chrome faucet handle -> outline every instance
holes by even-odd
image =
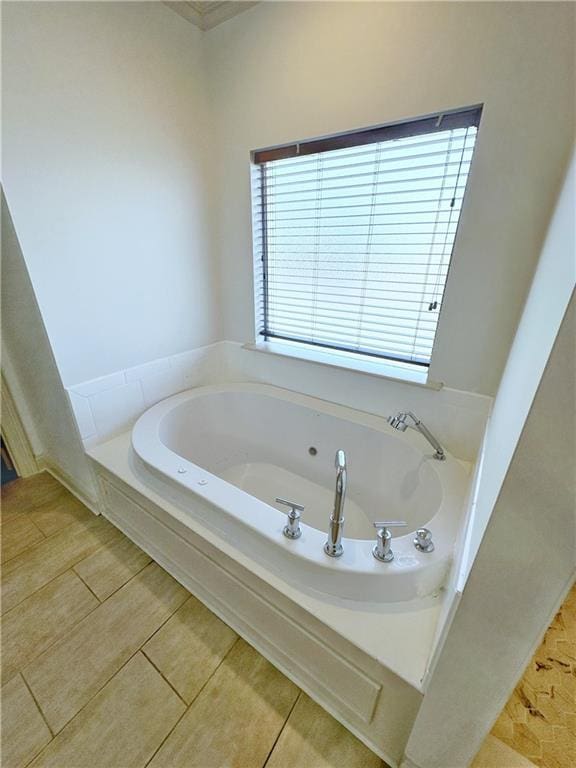
[[[283,505],[290,507],[294,511],[298,511],[303,512],[305,508],[304,506],[292,501],[287,500],[279,497],[276,497],[275,501]]]
[[[404,521],[377,521],[372,523],[375,528],[381,528],[402,527],[407,527],[407,523]]]
[[[391,542],[392,536],[389,528],[394,527],[404,527],[408,524],[404,521],[377,521],[372,524],[377,530],[377,540],[372,551],[374,558],[382,562],[391,562],[394,558],[394,554],[391,548]]]
[[[300,526],[301,512],[304,512],[304,506],[291,501],[276,497],[276,502],[284,505],[290,507],[290,510],[287,514],[287,522],[283,529],[284,536],[290,539],[296,539],[300,537],[302,532]]]
[[[421,528],[416,531],[416,535],[413,541],[415,548],[419,551],[426,553],[430,553],[434,551],[434,544],[432,538],[432,534],[430,530],[426,528]]]

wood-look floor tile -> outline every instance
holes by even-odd
[[[383,761],[333,718],[307,696],[302,693],[287,722],[267,763],[265,768],[300,768],[306,766],[317,768],[385,768]]]
[[[148,642],[143,649],[146,654],[187,703],[191,702],[231,648],[237,638],[236,633],[192,595],[187,601],[174,615]]]
[[[127,538],[123,537],[112,544],[97,551],[77,564],[74,569],[100,600],[104,600],[128,581],[152,560],[149,556]]]
[[[29,763],[52,738],[50,732],[21,676],[19,674],[3,686],[0,693],[1,705],[1,762],[2,768],[22,768]]]
[[[57,733],[100,689],[138,649],[183,603],[188,595],[187,591],[158,565],[152,563],[73,628],[64,638],[52,646],[23,670],[23,674],[52,730]]]
[[[6,496],[4,490],[6,486],[2,486],[2,492],[0,498],[0,525],[16,517],[27,514],[27,512],[19,509],[17,504],[12,501],[8,503],[5,500]]]
[[[4,562],[16,556],[35,543],[45,538],[42,532],[33,522],[27,514],[15,514],[3,521],[0,529],[1,543],[0,560]]]
[[[2,511],[2,517],[9,515],[14,512],[26,512],[38,505],[69,493],[54,477],[47,472],[43,472],[27,478],[16,480],[2,487],[1,491]]]
[[[299,693],[297,688],[258,653],[243,641],[239,639],[235,645],[159,750],[149,765],[159,768],[261,768]]]
[[[138,768],[144,766],[184,712],[186,707],[166,682],[141,653],[137,653],[110,681],[80,713],[61,731],[31,765],[37,768],[121,768]]]
[[[70,493],[66,492],[64,495],[60,496],[36,506],[29,512],[29,516],[37,527],[47,536],[52,534],[63,528],[73,522],[78,521],[86,520],[95,515],[86,506]]]
[[[8,680],[26,664],[39,655],[50,645],[62,636],[97,606],[99,602],[79,578],[72,571],[67,571],[36,592],[3,616],[1,641],[2,659],[2,680]]]
[[[122,534],[102,517],[93,516],[86,521],[73,523],[54,535],[39,542],[7,562],[2,568],[2,611],[6,612],[59,575],[112,539],[118,539]]]

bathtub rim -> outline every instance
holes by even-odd
[[[132,447],[136,456],[151,474],[206,502],[227,515],[237,525],[239,515],[235,511],[242,505],[251,504],[250,514],[240,517],[243,526],[250,529],[258,540],[264,539],[283,558],[292,558],[310,570],[310,576],[327,585],[321,592],[356,601],[391,603],[424,596],[434,591],[430,584],[444,582],[451,564],[457,531],[463,515],[469,478],[459,461],[449,454],[444,462],[438,462],[422,449],[428,446],[414,429],[399,434],[381,417],[324,400],[270,385],[257,383],[238,383],[203,386],[191,389],[157,403],[140,416],[132,430]],[[283,513],[205,469],[182,457],[166,445],[160,437],[160,425],[165,415],[189,401],[207,395],[240,392],[258,394],[282,400],[381,432],[407,444],[425,459],[430,459],[429,465],[439,478],[442,494],[440,507],[429,521],[437,543],[436,550],[430,554],[420,553],[413,547],[413,531],[394,539],[395,560],[387,564],[379,563],[371,554],[374,539],[355,539],[344,537],[345,555],[339,558],[329,558],[321,551],[327,533],[304,524],[302,538],[292,541],[280,535],[286,518]],[[384,592],[395,595],[392,599],[383,599]],[[368,595],[363,600],[360,593]]]

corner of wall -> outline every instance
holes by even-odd
[[[97,500],[97,490],[92,471],[83,453],[75,421],[68,403],[28,273],[5,196],[1,193],[2,243],[2,366],[17,409],[37,458],[41,456],[64,476],[70,478],[80,494],[88,500]]]

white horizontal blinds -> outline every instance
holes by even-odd
[[[429,363],[477,129],[473,125],[264,162],[255,167],[253,190],[256,214],[254,230],[258,328],[263,337],[284,339],[425,365]]]

